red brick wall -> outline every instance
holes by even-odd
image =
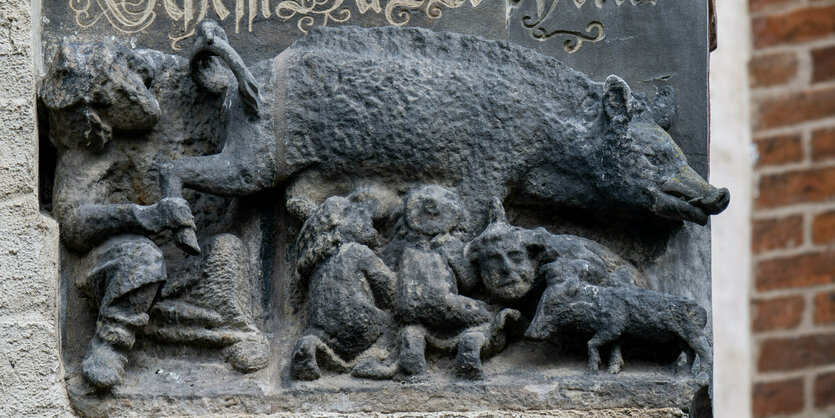
[[[756,181],[752,224],[753,280],[751,308],[754,351],[753,416],[788,415],[806,415],[835,416],[835,0],[749,0],[753,48],[749,71],[752,93],[752,127],[757,156],[755,171]]]

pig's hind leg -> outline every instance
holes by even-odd
[[[617,339],[620,337],[620,333],[611,329],[607,329],[603,330],[598,330],[592,338],[587,342],[589,359],[588,366],[588,372],[597,372],[601,363],[600,352],[600,347]]]
[[[608,371],[612,374],[616,374],[623,370],[624,362],[622,356],[620,344],[617,342],[613,344],[610,353]]]
[[[700,332],[696,331],[692,331],[684,338],[690,348],[698,354],[700,361],[700,367],[696,370],[691,370],[694,374],[699,375],[702,373],[710,373],[712,366],[712,350],[705,336]],[[693,360],[695,360],[695,356],[693,356]]]

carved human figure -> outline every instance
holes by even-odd
[[[632,287],[646,285],[646,280],[635,267],[607,248],[593,241],[578,236],[552,234],[543,228],[527,229],[511,225],[507,222],[501,202],[494,198],[488,210],[491,222],[485,230],[469,243],[466,250],[467,256],[477,268],[484,286],[495,302],[520,310],[528,318],[533,317],[535,307],[543,293],[548,275],[560,275],[567,265],[582,265],[584,273],[582,277],[589,284],[608,287]],[[611,351],[613,360],[610,364],[610,372],[618,373],[623,365],[619,346],[616,342]]]
[[[169,229],[194,228],[194,222],[186,201],[178,198],[167,198],[149,206],[131,202],[140,198],[126,190],[114,190],[108,176],[127,175],[129,155],[108,145],[114,130],[138,131],[151,129],[160,117],[160,106],[147,88],[153,77],[153,69],[140,54],[123,47],[107,44],[77,44],[64,42],[41,86],[40,97],[49,111],[50,137],[58,152],[55,191],[55,212],[61,224],[61,238],[67,247],[82,256],[82,270],[75,284],[99,312],[95,332],[82,363],[82,373],[95,387],[108,388],[119,383],[138,329],[148,323],[148,313],[166,277],[165,263],[161,251],[148,236]]]
[[[588,343],[590,370],[596,371],[600,363],[600,345],[611,344],[609,371],[616,374],[623,368],[619,337],[630,334],[656,342],[677,344],[683,341],[682,347],[692,365],[697,352],[701,360],[702,370],[709,370],[711,360],[710,349],[702,330],[706,323],[706,311],[691,300],[644,289],[647,281],[638,270],[607,248],[593,241],[576,236],[551,234],[542,228],[530,230],[508,224],[500,201],[495,198],[490,207],[492,223],[468,245],[467,255],[478,267],[484,285],[495,299],[510,306],[537,306],[532,322],[525,334],[527,338],[538,340],[551,339],[568,330],[589,330],[595,334]]]
[[[393,327],[393,318],[384,309],[391,307],[396,276],[368,246],[376,243],[377,233],[371,222],[378,203],[371,195],[360,192],[345,197],[335,196],[329,198],[307,215],[297,241],[298,255],[297,270],[307,288],[309,304],[308,324],[303,336],[298,340],[292,354],[291,373],[294,378],[302,380],[314,380],[321,376],[319,359],[323,359],[326,367],[342,372],[349,370],[351,362],[376,342],[386,330]],[[375,374],[391,374],[386,371],[369,371],[370,365],[364,362],[356,371],[366,377],[384,377]]]
[[[143,334],[168,343],[181,344],[192,344],[220,348],[224,359],[235,369],[243,373],[253,372],[267,366],[270,356],[270,347],[267,338],[255,324],[251,307],[252,290],[251,281],[253,274],[249,264],[250,257],[244,242],[235,235],[225,233],[213,237],[209,240],[208,249],[201,265],[199,279],[191,281],[185,286],[172,290],[155,304],[151,312],[151,321],[143,330]]]
[[[484,350],[499,351],[504,343],[502,329],[508,319],[518,320],[518,312],[507,310],[495,316],[486,303],[459,294],[459,288],[471,289],[477,277],[473,275],[464,258],[464,244],[455,234],[463,221],[464,210],[456,194],[440,186],[430,185],[420,187],[409,194],[405,203],[403,219],[407,242],[400,258],[398,272],[398,287],[395,309],[398,320],[406,326],[401,332],[399,363],[400,372],[407,377],[418,378],[426,372],[425,350],[427,341],[436,348],[456,351],[456,371],[460,377],[475,379],[483,378],[481,359]]]
[[[501,201],[493,198],[488,209],[490,223],[466,248],[467,258],[477,267],[478,273],[487,291],[496,302],[519,307],[535,305],[545,286],[545,273],[567,262],[582,261],[587,265],[588,273],[585,277],[593,284],[604,286],[644,286],[646,280],[636,268],[606,247],[594,241],[573,235],[552,234],[543,228],[527,229],[511,225],[507,221]],[[533,313],[528,309],[524,309],[526,313]]]

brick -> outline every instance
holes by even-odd
[[[835,333],[829,333],[790,338],[778,338],[765,340],[761,344],[758,362],[758,371],[764,372],[797,370],[821,365],[835,364]]]
[[[812,68],[813,72],[812,81],[817,82],[827,81],[835,79],[835,46],[817,49],[811,51],[812,55]]]
[[[835,86],[825,88],[780,94],[759,99],[756,108],[754,118],[754,129],[767,129],[791,125],[799,123],[828,117],[835,116]]]
[[[822,129],[812,133],[811,143],[812,147],[812,157],[813,161],[820,161],[835,158],[835,129]]]
[[[814,390],[814,403],[815,407],[820,408],[835,405],[835,373],[826,373],[816,376]]]
[[[756,166],[759,167],[784,164],[789,163],[800,162],[803,157],[803,152],[801,138],[799,134],[791,134],[772,137],[758,138],[754,141],[757,149],[757,157]]]
[[[762,383],[756,383],[753,388],[753,394],[752,411],[754,416],[759,417],[780,414],[796,413],[803,409],[803,383],[802,379],[792,379],[790,380]]]
[[[816,215],[813,220],[812,227],[812,238],[814,243],[820,245],[827,244],[835,241],[835,211],[831,212],[827,212]]]
[[[752,223],[752,252],[757,253],[779,249],[793,248],[802,244],[803,240],[803,217],[798,215],[776,219],[754,220]]]
[[[754,56],[749,63],[749,78],[751,87],[763,87],[784,84],[795,78],[797,73],[798,63],[796,54],[793,52]]]
[[[756,207],[761,208],[768,208],[808,202],[820,202],[835,198],[835,167],[820,168],[764,175],[760,177],[758,188],[759,192],[756,198]]]
[[[796,0],[749,0],[749,11],[754,12],[769,8],[783,5],[790,4]]]
[[[830,324],[835,323],[835,291],[830,291],[828,292],[822,292],[815,295],[814,302],[814,322],[818,324]],[[835,350],[835,346],[831,349]]]
[[[825,37],[835,32],[835,6],[805,8],[785,13],[775,14],[760,17],[752,19],[752,31],[755,48],[759,48],[783,44],[797,44]]]
[[[761,332],[782,329],[789,329],[797,327],[801,321],[805,303],[802,296],[791,296],[755,301],[752,302],[753,308],[753,315],[752,330],[755,332]]]
[[[758,262],[755,266],[755,283],[757,290],[762,291],[835,283],[835,251],[821,252],[766,260]]]

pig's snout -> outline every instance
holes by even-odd
[[[722,188],[720,189],[715,189],[715,193],[707,199],[699,200],[696,204],[709,215],[717,214],[723,211],[728,207],[730,199],[730,194],[727,188]]]
[[[535,318],[525,332],[524,335],[525,338],[530,340],[539,341],[546,340],[549,336],[548,334],[542,325],[542,320]]]

